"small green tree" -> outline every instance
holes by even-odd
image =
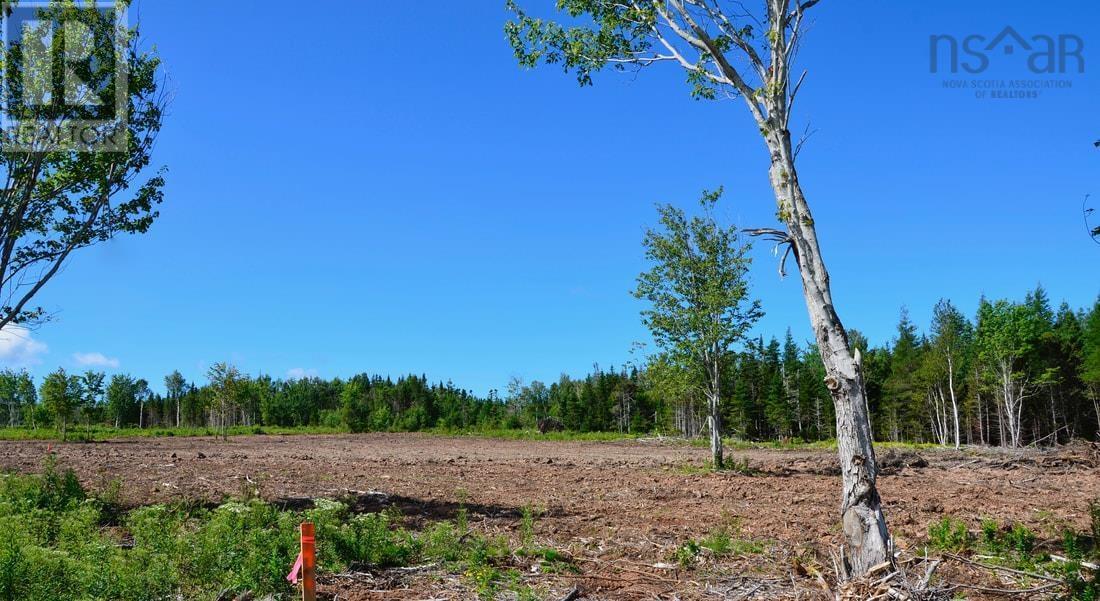
[[[81,377],[80,381],[82,393],[82,397],[79,406],[79,412],[84,424],[89,426],[94,417],[98,415],[105,390],[104,381],[106,375],[102,372],[97,372],[93,370],[88,370]]]
[[[370,407],[368,403],[367,391],[360,379],[354,378],[346,383],[341,392],[342,418],[349,430],[355,433],[365,432],[370,429]]]
[[[54,420],[63,441],[67,439],[67,427],[75,411],[81,403],[82,393],[79,376],[69,376],[63,368],[58,370],[46,376],[41,387],[41,397],[44,406]]]
[[[186,390],[187,381],[177,369],[164,378],[169,403],[173,404],[175,409],[175,425],[178,429],[180,425],[181,407],[181,402]]]
[[[0,370],[0,401],[8,407],[8,424],[10,428],[17,425],[21,418],[23,411],[34,406],[37,396],[33,381],[29,373],[25,369],[17,372],[10,369]]]
[[[108,416],[114,423],[115,429],[130,421],[138,405],[135,390],[135,380],[127,374],[114,374],[109,382],[106,391],[106,408]]]
[[[243,380],[238,368],[223,362],[214,364],[207,372],[212,394],[212,402],[211,409],[213,426],[221,432],[223,440],[228,440],[228,428],[237,406],[237,399]]]
[[[720,225],[714,215],[714,210],[721,195],[720,191],[705,193],[701,201],[702,214],[688,219],[682,210],[670,205],[658,206],[662,230],[651,229],[646,232],[644,242],[646,257],[652,264],[652,269],[639,275],[634,295],[651,305],[642,312],[644,324],[650,329],[657,344],[671,356],[705,375],[705,390],[708,402],[712,460],[716,469],[723,466],[720,410],[723,369],[731,348],[763,314],[759,301],[749,301],[747,273],[752,260],[746,255],[748,246],[739,240],[736,228]]]

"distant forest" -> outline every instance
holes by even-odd
[[[97,424],[126,428],[261,426],[329,426],[361,431],[463,430],[533,428],[540,419],[555,418],[569,431],[586,432],[655,433],[693,437],[706,433],[706,405],[698,375],[659,355],[644,365],[602,368],[596,365],[583,379],[563,375],[553,383],[512,381],[504,391],[492,391],[483,399],[449,382],[429,382],[425,376],[386,377],[362,374],[346,379],[274,379],[268,376],[212,375],[211,383],[189,383],[177,371],[164,378],[166,394],[153,393],[147,380],[122,374],[53,372],[38,387],[26,371],[0,371],[0,408],[6,409],[7,427],[48,428]],[[1074,438],[1096,439],[1100,424],[1100,299],[1090,308],[1053,307],[1041,286],[1018,301],[982,299],[975,317],[963,316],[948,300],[936,304],[932,323],[922,330],[902,311],[895,338],[887,346],[871,347],[858,331],[850,331],[850,344],[860,351],[876,440],[956,444],[978,444],[1015,446],[1064,442]],[[833,407],[817,347],[797,342],[788,331],[784,339],[756,337],[730,356],[722,402],[725,434],[743,440],[821,440],[835,437]]]

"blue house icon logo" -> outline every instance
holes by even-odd
[[[994,52],[998,47],[1002,48],[1003,54],[1008,55],[1014,55],[1016,47],[1020,47],[1028,51],[1032,51],[1032,47],[1012,26],[1006,26],[986,47],[987,52]]]

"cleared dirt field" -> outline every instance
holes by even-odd
[[[540,543],[563,550],[574,558],[581,574],[529,575],[548,598],[562,598],[575,585],[590,599],[717,598],[817,598],[826,594],[816,572],[831,572],[829,552],[839,544],[837,509],[839,486],[834,452],[814,450],[732,450],[731,458],[749,463],[746,472],[707,473],[701,469],[708,451],[670,441],[562,442],[435,437],[409,433],[333,436],[248,436],[222,442],[207,438],[131,439],[97,443],[52,444],[61,464],[75,469],[84,483],[94,489],[121,479],[123,502],[134,505],[185,499],[214,502],[255,489],[266,499],[298,507],[317,497],[352,499],[357,510],[374,511],[393,505],[401,510],[412,527],[427,520],[452,518],[460,504],[468,508],[473,527],[517,538],[522,507],[538,508],[535,535]],[[1045,537],[1056,537],[1064,525],[1088,528],[1088,501],[1100,498],[1097,448],[1085,445],[1044,452],[958,451],[879,451],[884,470],[879,486],[899,549],[919,556],[930,524],[948,514],[963,519],[974,529],[981,516],[1023,522]],[[427,568],[379,574],[357,573],[326,580],[326,589],[341,599],[462,598],[457,578]],[[681,569],[671,557],[685,540],[701,538],[720,524],[731,525],[738,539],[759,543],[765,548]],[[47,446],[44,442],[0,442],[0,468],[24,472],[39,471]],[[977,577],[947,565],[936,573],[949,580]],[[995,587],[997,579],[981,581]]]

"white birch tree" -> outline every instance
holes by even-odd
[[[938,396],[940,406],[946,409],[946,400],[950,401],[951,418],[954,446],[957,450],[961,443],[959,384],[965,379],[967,356],[973,342],[973,327],[961,312],[948,300],[940,300],[934,308],[931,330],[931,358],[935,381],[933,394]],[[941,444],[946,444],[946,435],[941,438]],[[947,424],[943,423],[941,427],[945,429]]]
[[[796,161],[801,142],[794,140],[790,130],[793,105],[807,74],[794,69],[807,13],[821,0],[764,0],[762,14],[754,14],[741,2],[733,0],[558,0],[557,7],[567,15],[567,25],[530,16],[512,0],[507,3],[516,16],[505,28],[520,65],[557,64],[575,73],[581,85],[591,84],[593,72],[609,67],[623,69],[669,64],[683,68],[696,98],[738,98],[744,104],[769,158],[768,178],[775,196],[778,217],[786,230],[756,230],[786,247],[783,260],[792,255],[798,266],[809,317],[826,371],[825,383],[835,401],[838,445],[843,483],[841,513],[846,542],[844,569],[860,576],[879,564],[892,560],[891,542],[876,485],[877,469],[867,413],[860,356],[849,349],[847,334],[834,307],[830,278],[821,253],[814,220],[800,183]]]

